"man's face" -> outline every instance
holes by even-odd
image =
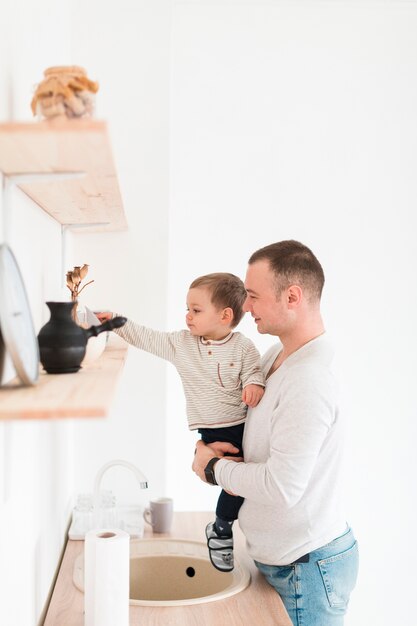
[[[245,282],[245,287],[247,291],[247,296],[244,306],[244,310],[250,313],[254,319],[259,333],[264,334],[268,334],[280,336],[285,330],[288,323],[288,310],[286,304],[287,293],[285,289],[278,296],[274,275],[269,266],[269,262],[265,260],[260,260],[248,266]]]

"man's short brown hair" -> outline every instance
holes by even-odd
[[[243,283],[241,279],[234,275],[229,273],[213,273],[196,278],[191,284],[189,288],[206,288],[210,294],[212,304],[218,308],[231,308],[233,312],[233,319],[231,327],[233,328],[238,325],[244,315],[243,306],[246,296],[246,291]]]
[[[260,249],[253,253],[249,260],[249,265],[261,260],[267,260],[276,278],[278,296],[282,290],[287,288],[293,284],[298,284],[306,293],[308,299],[313,300],[320,300],[325,280],[324,273],[321,265],[311,250],[303,244],[294,240],[284,240],[267,246]]]

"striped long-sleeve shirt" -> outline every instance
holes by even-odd
[[[172,332],[166,332],[150,329],[128,320],[126,324],[115,332],[132,345],[166,360],[175,366],[181,378],[186,399],[186,408],[189,430],[201,428],[220,428],[239,424],[245,421],[247,408],[242,399],[242,389],[249,384],[256,384],[264,386],[265,382],[260,366],[260,355],[252,342],[239,332],[231,333],[221,341],[205,340],[201,337],[194,336],[187,330]]]

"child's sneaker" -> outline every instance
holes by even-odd
[[[207,545],[209,549],[209,554],[211,562],[216,569],[223,572],[227,572],[232,571],[234,567],[233,544],[233,535],[218,535],[215,530],[214,523],[209,523],[206,528]]]

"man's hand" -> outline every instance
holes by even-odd
[[[255,407],[259,402],[263,396],[265,391],[263,387],[259,385],[255,384],[249,384],[243,389],[242,396],[242,401],[250,407]]]
[[[199,440],[196,444],[195,454],[192,466],[193,471],[198,475],[202,481],[207,482],[205,477],[204,470],[209,460],[215,456],[220,457],[218,458],[224,457],[237,462],[243,461],[243,457],[227,457],[227,454],[233,454],[239,452],[238,448],[227,442],[216,442],[212,444],[205,444],[203,441]]]

